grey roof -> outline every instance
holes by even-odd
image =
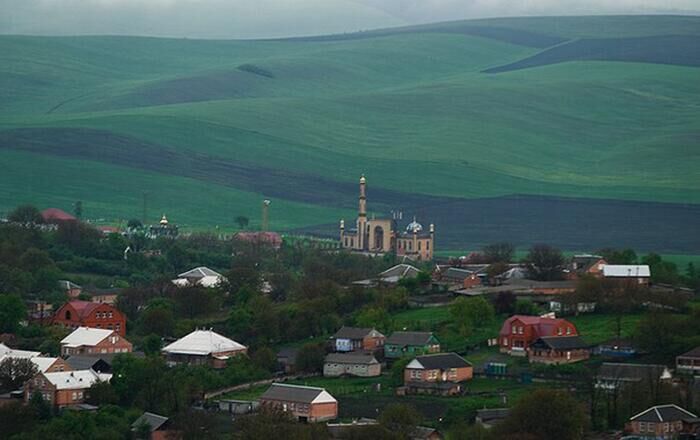
[[[652,407],[630,418],[630,420],[644,422],[667,422],[678,421],[689,418],[696,418],[696,415],[676,405],[670,404],[666,405],[660,405]]]
[[[700,358],[700,346],[699,346],[679,356],[680,357],[689,357]]]
[[[649,364],[612,363],[603,363],[599,369],[597,375],[599,379],[615,380],[622,381],[641,381],[647,379],[651,379],[658,380],[667,368],[663,365]]]
[[[456,279],[462,281],[470,276],[475,273],[474,271],[462,268],[450,267],[444,271],[442,275],[444,277]]]
[[[396,277],[397,279],[406,278],[413,278],[417,276],[421,271],[415,267],[411,265],[402,263],[394,266],[380,273],[378,277],[382,279]]]
[[[387,338],[386,344],[398,345],[419,346],[428,344],[433,334],[432,332],[409,332],[397,331]]]
[[[508,416],[510,412],[510,408],[495,408],[491,409],[483,409],[477,410],[477,417],[482,421],[487,421],[504,419]]]
[[[355,364],[366,364],[366,365],[379,363],[378,362],[375,357],[371,354],[351,352],[352,353],[332,353],[328,354],[325,358],[325,363]]]
[[[276,383],[272,383],[270,387],[260,397],[261,400],[276,400],[311,404],[320,394],[327,392],[322,388],[294,385]]]
[[[80,370],[91,369],[99,363],[105,363],[108,367],[111,366],[111,362],[103,359],[99,357],[91,356],[73,355],[66,359],[66,362],[75,370]]]
[[[179,273],[178,277],[183,278],[194,278],[198,279],[203,278],[206,276],[214,276],[221,277],[222,275],[217,272],[210,269],[207,267],[202,266],[195,268],[183,273]]]
[[[137,429],[140,425],[144,423],[150,426],[150,431],[152,432],[157,430],[166,423],[169,419],[166,417],[155,414],[149,412],[145,412],[142,416],[137,419],[131,426],[133,430]]]
[[[416,360],[426,369],[442,369],[459,368],[470,367],[472,363],[470,363],[456,353],[441,353],[439,354],[425,355],[416,357]]]
[[[579,349],[584,348],[588,348],[589,344],[585,343],[580,336],[556,336],[552,337],[541,337],[531,345],[534,346],[538,346],[543,345],[549,348],[557,350]]]
[[[362,339],[375,329],[371,328],[366,328],[350,327],[342,326],[333,336],[333,338],[338,339]]]

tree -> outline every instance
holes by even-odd
[[[21,298],[16,295],[4,295],[0,294],[0,333],[14,333],[18,330],[20,321],[24,319],[26,315],[26,308]]]
[[[629,249],[620,250],[616,249],[606,248],[607,249],[602,249],[597,252],[608,264],[621,265],[632,265],[637,263],[638,258],[636,253],[634,250],[627,248]]]
[[[322,344],[309,343],[302,346],[297,353],[295,361],[295,366],[298,371],[313,373],[322,371],[325,355],[325,350]]]
[[[277,359],[276,355],[274,351],[268,347],[260,347],[252,354],[251,359],[254,365],[258,368],[270,372],[274,372],[277,368]]]
[[[392,365],[390,370],[391,376],[391,384],[397,387],[404,384],[404,372],[405,368],[412,359],[408,357],[402,357],[402,358],[395,360]]]
[[[81,219],[83,214],[83,208],[82,201],[76,201],[74,204],[74,214],[76,218]]]
[[[161,336],[172,336],[175,328],[175,320],[172,308],[169,303],[159,301],[151,304],[143,311],[139,319],[139,327],[142,334],[155,334]]]
[[[108,381],[97,381],[86,391],[86,402],[93,405],[100,406],[118,403],[118,397],[115,391]]]
[[[40,211],[33,205],[25,204],[17,207],[12,211],[8,215],[8,220],[12,222],[21,223],[30,223],[39,224],[44,223],[44,221]]]
[[[396,434],[401,438],[405,439],[409,439],[413,438],[417,427],[422,421],[422,415],[412,406],[404,404],[390,404],[384,408],[378,419],[379,424],[387,430]]]
[[[563,276],[564,262],[564,257],[560,250],[547,245],[540,244],[532,247],[527,255],[526,260],[530,277],[537,280],[544,281],[560,280]]]
[[[511,292],[500,292],[496,297],[494,303],[495,312],[499,314],[512,314],[515,308],[517,297]]]
[[[469,336],[475,327],[479,327],[487,324],[493,321],[495,314],[493,307],[482,297],[476,297],[470,298],[460,297],[451,304],[450,309],[450,315],[457,326],[460,334],[464,337]]]
[[[518,401],[502,424],[496,427],[498,438],[530,438],[544,440],[577,440],[583,438],[587,425],[587,421],[584,409],[571,394],[563,391],[550,389],[537,389],[527,394]]]
[[[522,315],[539,315],[540,312],[536,304],[530,300],[522,299],[516,299],[514,307],[514,313]]]
[[[21,358],[7,357],[0,362],[0,389],[3,393],[19,389],[23,384],[37,374],[38,371],[36,366],[29,358]]]
[[[513,260],[515,249],[513,244],[504,242],[500,243],[491,244],[487,245],[482,248],[482,252],[486,259],[491,263],[509,263]]]
[[[142,222],[138,219],[130,219],[127,224],[127,228],[131,230],[137,230],[142,228],[143,226]]]
[[[657,283],[661,283],[674,285],[678,284],[680,278],[676,264],[668,261],[664,261],[658,254],[650,253],[642,258],[642,263],[650,266],[651,274],[651,281]]]
[[[239,229],[245,229],[249,224],[249,218],[241,215],[242,216],[237,216],[234,221],[239,227]]]

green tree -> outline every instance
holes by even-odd
[[[496,427],[498,438],[523,438],[518,436],[530,436],[534,439],[547,440],[576,440],[584,438],[587,426],[586,414],[581,404],[569,393],[551,389],[537,389],[527,394],[517,402],[504,422]],[[555,419],[557,423],[552,423]]]
[[[44,223],[43,218],[40,211],[36,207],[32,205],[25,204],[17,207],[12,211],[8,215],[8,220],[12,222],[21,223],[30,223],[39,224]]]
[[[302,346],[297,353],[295,361],[295,366],[297,370],[302,372],[313,373],[322,371],[325,355],[325,350],[323,344],[309,343]]]
[[[413,438],[417,428],[422,421],[422,415],[413,407],[408,404],[391,404],[385,407],[378,419],[379,424],[390,432],[398,435],[399,437],[407,440]]]
[[[109,382],[105,381],[98,381],[89,388],[86,393],[86,402],[93,405],[100,406],[119,403],[117,394]]]
[[[464,337],[469,336],[475,327],[480,327],[491,323],[495,318],[495,313],[492,305],[482,297],[476,297],[470,298],[460,297],[451,304],[450,309],[450,314],[453,321],[456,325],[460,334]]]
[[[267,347],[260,347],[252,353],[251,359],[255,367],[269,372],[274,372],[277,368],[277,358],[275,352],[271,348]]]
[[[139,318],[139,328],[141,334],[155,334],[161,336],[172,336],[174,332],[175,324],[174,314],[171,306],[168,302],[162,301],[157,301],[152,303],[144,310]]]
[[[404,357],[394,361],[392,365],[390,370],[391,378],[391,382],[393,386],[398,387],[404,385],[404,372],[405,368],[412,359],[408,357]]]
[[[546,281],[559,280],[563,278],[564,260],[563,254],[560,250],[544,244],[540,244],[532,247],[529,252],[525,260],[528,267],[529,276],[536,280]]]
[[[14,333],[18,330],[20,321],[26,317],[26,308],[21,298],[16,295],[6,295],[0,294],[0,333]]]
[[[249,224],[249,218],[241,215],[242,216],[237,216],[234,221],[238,226],[241,230],[246,228]]]
[[[514,306],[514,310],[515,314],[526,315],[539,315],[540,311],[536,304],[530,300],[524,299],[517,299]]]
[[[38,371],[36,366],[30,359],[24,358],[5,357],[0,363],[0,392],[7,392],[17,390],[27,381],[36,375]]]
[[[500,243],[491,244],[487,245],[482,248],[482,252],[489,263],[509,263],[513,260],[515,249],[514,245],[511,243],[504,242]]]

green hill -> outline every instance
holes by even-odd
[[[73,200],[82,200],[87,216],[113,220],[140,216],[144,190],[148,192],[153,217],[164,211],[177,222],[194,227],[231,226],[237,214],[259,219],[259,200],[273,197],[272,227],[332,231],[338,217],[353,218],[357,176],[368,174],[370,208],[380,215],[396,208],[437,224],[445,247],[463,248],[500,238],[523,244],[545,240],[570,249],[603,245],[629,245],[681,253],[700,252],[700,239],[692,228],[700,211],[700,70],[700,17],[637,16],[500,19],[445,23],[321,37],[258,41],[225,41],[123,37],[0,37],[0,160],[8,171],[0,174],[0,211],[25,201],[68,208]],[[592,223],[609,227],[602,235]]]

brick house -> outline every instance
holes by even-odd
[[[114,330],[103,329],[84,327],[79,327],[61,341],[61,356],[80,355],[94,355],[132,352],[133,347],[131,343],[120,335]]]
[[[590,358],[590,347],[580,336],[554,336],[539,338],[528,347],[528,358],[530,363],[559,364],[566,364],[581,361]]]
[[[227,360],[233,356],[247,353],[247,347],[237,342],[210,330],[196,330],[163,348],[162,351],[166,358],[166,362],[171,366],[179,364],[204,365],[209,365],[215,368],[225,368]]]
[[[615,265],[605,264],[602,269],[603,278],[615,280],[622,282],[628,282],[642,286],[648,286],[649,284],[651,274],[649,265]]]
[[[395,359],[407,355],[411,356],[432,353],[438,353],[440,350],[440,343],[432,332],[394,332],[385,342],[385,357],[388,359]]]
[[[583,255],[577,255],[573,256],[571,261],[565,272],[567,279],[574,280],[579,279],[581,276],[588,275],[598,278],[602,277],[603,266],[607,264],[607,262],[602,256],[596,255],[585,254]]]
[[[76,405],[84,403],[85,393],[92,385],[99,381],[110,381],[111,375],[97,373],[91,370],[78,370],[78,371],[39,373],[27,382],[24,388],[25,401],[29,401],[33,394],[37,392],[40,393],[43,399],[52,405],[60,408],[67,406]]]
[[[684,423],[686,420],[697,419],[696,415],[674,404],[654,406],[630,418],[625,425],[625,432],[634,435],[658,439],[673,439],[678,438],[680,433],[684,432]]]
[[[126,318],[118,309],[111,305],[85,301],[70,301],[57,310],[53,319],[53,323],[68,328],[88,327],[102,329],[114,330],[121,336],[125,336],[126,332]]]
[[[700,347],[697,347],[681,355],[677,356],[676,361],[676,370],[679,372],[694,374],[700,373]]]
[[[336,419],[338,415],[338,401],[324,389],[322,388],[276,383],[272,383],[270,387],[259,399],[261,407],[275,408],[285,412],[289,412],[292,416],[300,421],[319,422]]]
[[[37,371],[43,373],[47,373],[69,371],[74,369],[63,359],[59,357],[40,357],[31,358],[32,363],[37,367]]]
[[[500,351],[511,355],[522,356],[526,356],[528,347],[538,339],[542,337],[563,336],[574,336],[578,335],[576,327],[567,320],[554,318],[522,315],[514,315],[507,319],[504,323],[499,333],[499,341]]]
[[[162,440],[175,439],[179,438],[177,431],[172,429],[172,424],[169,418],[148,412],[146,412],[136,420],[131,426],[131,431],[135,433],[139,433],[143,426],[147,427],[150,433],[148,439],[151,440]]]
[[[460,383],[472,379],[473,375],[473,368],[470,363],[455,353],[442,353],[415,357],[404,369],[404,388],[407,393],[426,393],[448,395],[459,394],[462,389]]]
[[[385,343],[386,338],[383,334],[372,328],[360,328],[343,326],[331,338],[334,350],[339,352],[360,351],[374,351],[383,347]]]
[[[59,288],[64,291],[68,299],[77,299],[82,292],[82,287],[68,280],[58,280]]]
[[[348,353],[331,353],[326,356],[324,362],[323,375],[327,377],[335,377],[345,375],[364,377],[375,377],[381,375],[381,365],[373,355],[357,352],[352,352]]]

